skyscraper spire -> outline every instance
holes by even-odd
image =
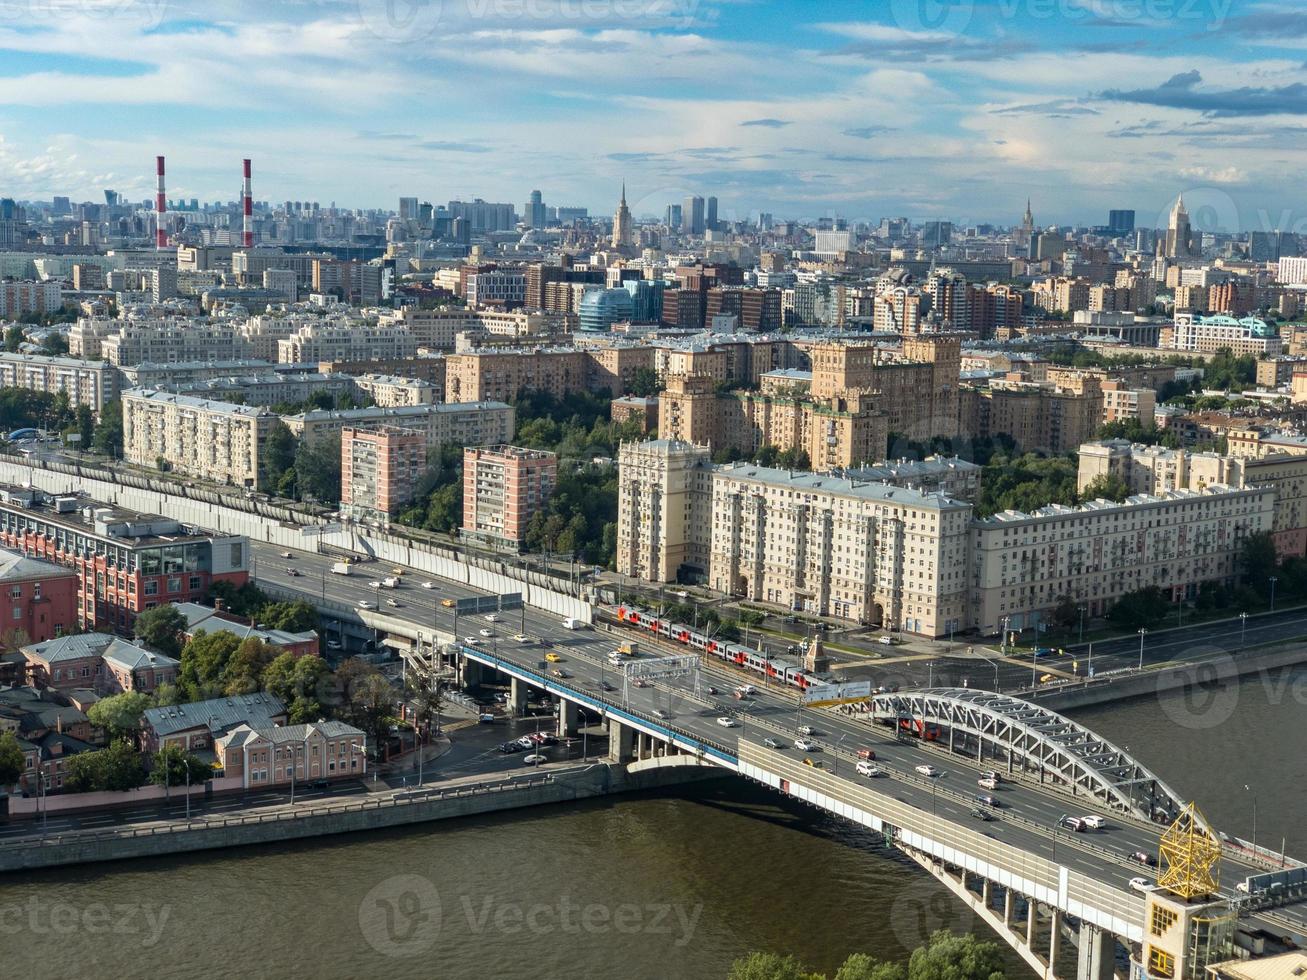
[[[625,198],[625,184],[623,180],[622,186],[621,199],[614,217],[611,244],[612,248],[619,249],[633,246],[633,235],[632,218]]]

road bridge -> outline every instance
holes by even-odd
[[[1232,889],[1174,910],[1160,890],[1138,891],[1130,880],[1153,875],[1130,855],[1159,853],[1164,827],[1153,821],[1180,813],[1184,805],[1160,778],[1087,729],[1037,706],[968,689],[936,689],[875,697],[865,716],[804,708],[793,690],[763,683],[753,697],[735,701],[729,692],[749,679],[716,662],[636,687],[608,659],[618,639],[601,629],[568,629],[553,615],[529,607],[499,623],[455,615],[441,601],[476,593],[440,579],[428,590],[406,575],[394,608],[356,610],[359,621],[410,641],[409,657],[449,657],[463,685],[507,684],[511,706],[525,705],[529,689],[545,690],[558,701],[559,733],[574,732],[582,711],[606,725],[613,757],[639,765],[684,764],[720,767],[880,833],[965,901],[1041,975],[1105,980],[1134,962],[1141,976],[1199,977],[1204,957],[1231,954],[1235,928],[1307,941],[1307,922],[1299,906],[1252,912],[1235,921],[1239,896]],[[312,575],[271,582],[278,592],[334,605],[339,616],[360,599],[374,599],[362,575],[312,582]],[[1066,830],[1061,818],[1093,813],[1106,819],[1105,828],[1084,834]],[[1196,921],[1211,937],[1199,955],[1174,957]],[[1266,869],[1228,852],[1224,858],[1232,881]],[[870,779],[856,770],[859,750],[873,750],[881,775]],[[989,768],[1002,772],[1002,790],[983,794],[976,781]],[[798,750],[792,742],[800,726],[816,728],[811,750]],[[1152,935],[1145,927],[1175,915],[1170,938]],[[993,795],[1001,805],[981,821],[978,795]],[[1073,966],[1068,940],[1079,950]]]

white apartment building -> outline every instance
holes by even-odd
[[[252,357],[251,349],[237,320],[212,321],[195,319],[163,318],[159,319],[134,319],[110,321],[116,328],[102,335],[96,325],[79,336],[76,327],[72,332],[79,350],[89,351],[98,343],[100,357],[117,367],[127,367],[146,362],[163,363],[241,359]],[[74,347],[74,339],[70,336],[70,354]]]
[[[468,275],[466,283],[466,301],[471,308],[487,304],[515,304],[520,305],[525,302],[526,288],[526,273],[497,270]]]
[[[24,388],[29,390],[53,394],[64,392],[74,408],[85,404],[98,414],[104,403],[118,397],[120,373],[107,363],[70,358],[0,352],[0,387]]]
[[[262,466],[262,446],[280,420],[265,409],[146,389],[130,389],[122,393],[124,456],[127,462],[154,469],[161,460],[178,472],[225,484],[261,489],[269,479]]]
[[[420,432],[426,437],[428,450],[453,442],[467,447],[511,443],[515,428],[515,410],[503,402],[479,402],[438,404],[391,408],[377,407],[336,411],[314,411],[287,417],[283,420],[292,433],[309,445],[316,445],[347,426],[356,428],[384,425]]]
[[[1190,312],[1175,313],[1174,323],[1173,346],[1175,350],[1212,353],[1228,347],[1236,356],[1250,354],[1261,357],[1278,355],[1282,350],[1282,341],[1278,331],[1274,326],[1256,317],[1236,318],[1224,315],[1205,316]]]
[[[314,363],[326,361],[363,361],[408,359],[415,356],[417,345],[407,326],[391,322],[375,324],[365,324],[343,321],[319,321],[302,327],[277,343],[277,360],[282,363]]]
[[[1276,282],[1295,285],[1307,284],[1307,257],[1281,257],[1277,263]]]

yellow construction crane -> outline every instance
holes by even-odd
[[[1186,901],[1217,893],[1219,889],[1219,864],[1221,856],[1221,842],[1194,803],[1190,803],[1160,838],[1160,871],[1157,884]]]

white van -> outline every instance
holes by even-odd
[[[565,629],[572,630],[582,629],[584,623],[579,619],[569,617],[562,620],[562,624]]]

